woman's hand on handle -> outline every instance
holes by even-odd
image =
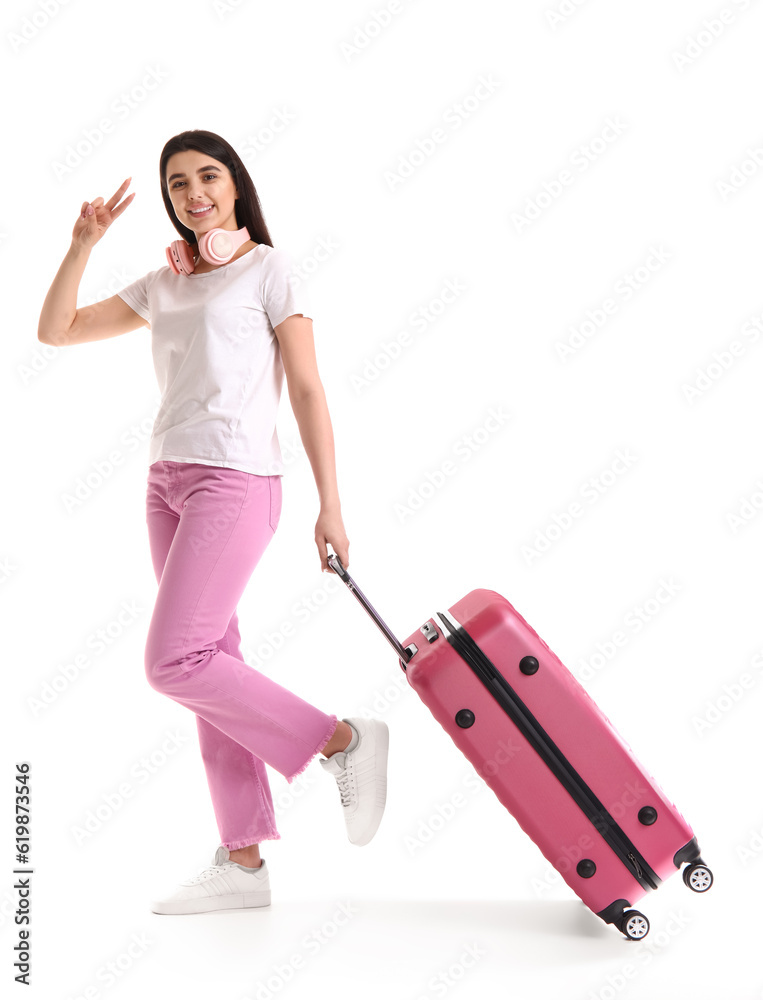
[[[100,240],[114,220],[119,217],[135,196],[135,191],[125,200],[119,203],[132,178],[127,178],[110,199],[106,203],[100,196],[92,202],[83,202],[80,214],[74,226],[72,234],[72,243],[84,249],[90,249]]]
[[[322,507],[315,526],[315,540],[320,555],[321,567],[322,572],[335,572],[328,564],[328,556],[327,543],[331,545],[346,570],[349,566],[349,541],[346,534],[341,514],[338,509]]]

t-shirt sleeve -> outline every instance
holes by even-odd
[[[148,273],[117,292],[120,297],[137,313],[145,320],[150,321],[150,314],[148,302],[148,291],[147,282],[149,275]]]
[[[296,276],[292,257],[286,250],[278,248],[267,254],[262,263],[260,282],[260,293],[263,306],[274,328],[289,316],[300,313],[309,318],[314,318],[306,281]]]

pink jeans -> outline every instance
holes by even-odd
[[[149,467],[146,515],[153,566],[159,584],[145,649],[145,673],[151,687],[195,712],[201,752],[222,844],[232,850],[269,839],[279,839],[265,763],[271,765],[291,782],[329,741],[337,726],[337,716],[324,713],[242,661],[236,608],[252,573],[281,520],[281,476],[264,476],[204,464],[159,460]]]

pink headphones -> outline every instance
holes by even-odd
[[[215,228],[201,236],[198,243],[199,253],[207,262],[218,265],[227,263],[239,247],[249,239],[248,229],[244,227],[237,231]],[[172,271],[176,274],[183,274],[187,276],[194,272],[195,264],[190,244],[183,240],[175,240],[166,250],[167,260]]]

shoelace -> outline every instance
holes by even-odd
[[[351,795],[352,795],[349,783],[351,766],[346,768],[342,774],[335,777],[339,788],[342,807],[349,807],[351,804]]]
[[[191,884],[200,882],[208,877],[221,873],[233,863],[229,862],[222,866],[217,866],[213,865],[206,868],[199,874],[187,880],[185,884]]]

